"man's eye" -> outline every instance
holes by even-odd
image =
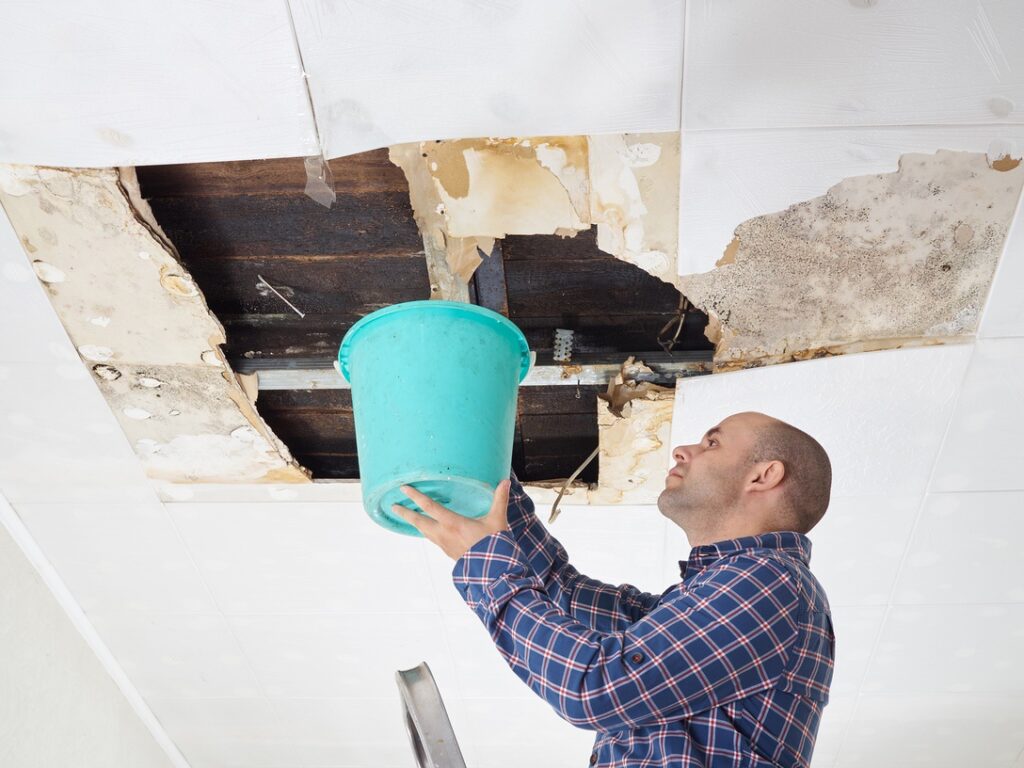
[[[717,441],[713,439],[709,439],[708,443],[710,447],[713,444],[717,445]]]

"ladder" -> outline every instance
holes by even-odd
[[[425,660],[413,669],[396,671],[396,680],[401,696],[404,719],[418,768],[467,768],[436,682]]]

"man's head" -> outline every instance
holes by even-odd
[[[757,412],[744,412],[730,416],[708,431],[698,444],[677,446],[673,451],[674,464],[658,500],[659,511],[683,528],[692,545],[778,530],[809,531],[824,515],[830,499],[831,467],[827,453],[815,439],[789,424]]]

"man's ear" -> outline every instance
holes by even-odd
[[[749,490],[758,491],[767,491],[776,487],[781,483],[785,476],[785,468],[783,463],[779,460],[772,460],[767,462],[758,463],[752,471],[748,485]]]

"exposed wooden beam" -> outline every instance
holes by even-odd
[[[493,250],[489,255],[485,255],[482,262],[477,268],[473,275],[473,280],[476,290],[476,303],[501,314],[507,318],[509,314],[508,293],[504,265],[504,259],[500,240],[495,240]]]

